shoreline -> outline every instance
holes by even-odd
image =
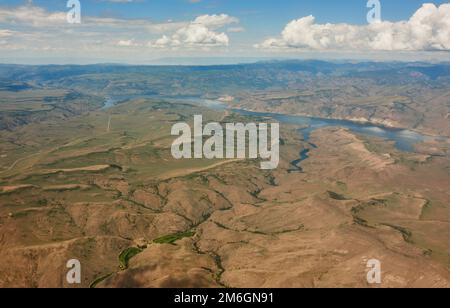
[[[215,99],[202,97],[173,97],[161,96],[155,95],[157,96],[146,96],[151,99],[173,100],[182,99],[202,100],[209,101],[217,104],[217,103],[224,106],[224,110],[233,111],[233,109],[242,111],[260,113],[265,113],[277,115],[292,116],[296,116],[320,120],[324,120],[347,121],[354,124],[371,125],[381,128],[391,130],[397,130],[399,131],[404,130],[413,132],[421,135],[425,137],[432,138],[442,139],[450,141],[450,135],[439,135],[426,132],[413,128],[403,127],[399,126],[385,125],[387,124],[373,122],[369,120],[365,120],[349,119],[337,117],[326,117],[316,116],[309,114],[294,113],[292,114],[278,112],[268,111],[259,111],[246,108],[242,108],[241,106],[233,106],[231,101],[223,101],[218,98]],[[138,98],[138,95],[132,95],[135,97],[123,100],[126,101]],[[119,104],[118,101],[109,107],[113,107]],[[109,95],[107,99],[113,100]],[[147,98],[144,94],[141,98]]]
[[[268,111],[260,111],[239,107],[233,107],[228,104],[226,104],[229,108],[226,109],[234,110],[232,109],[238,110],[257,113],[265,113],[278,115],[291,116],[296,116],[315,119],[322,120],[327,120],[346,121],[357,124],[366,124],[381,128],[400,131],[403,130],[409,131],[417,133],[426,137],[437,138],[442,138],[450,140],[450,135],[438,135],[425,132],[417,129],[405,127],[395,126],[379,123],[363,120],[350,119],[335,117],[323,117],[306,114],[296,113],[290,114],[278,112]]]

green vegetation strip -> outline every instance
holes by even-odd
[[[403,237],[404,241],[411,244],[414,244],[412,237],[413,236],[412,232],[407,229],[403,227],[390,224],[385,223],[381,225],[384,225],[390,227],[399,232],[400,232]]]
[[[164,236],[160,238],[154,240],[154,243],[159,244],[170,244],[174,245],[175,242],[181,239],[194,236],[195,234],[195,232],[191,231],[186,231],[188,232],[184,232],[170,235]]]
[[[110,273],[108,274],[107,274],[96,279],[90,284],[89,288],[96,288],[97,285],[115,273]]]
[[[132,247],[125,249],[119,256],[120,268],[124,270],[125,269],[127,269],[129,264],[129,260],[131,259],[138,254],[142,252],[142,250],[138,248],[134,247]]]

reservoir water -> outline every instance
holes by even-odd
[[[318,129],[328,127],[340,127],[348,129],[355,133],[374,137],[378,137],[386,140],[394,142],[396,148],[401,151],[408,152],[415,152],[415,145],[426,141],[441,140],[444,138],[424,135],[411,130],[394,128],[389,128],[369,123],[362,123],[345,120],[338,120],[312,117],[287,115],[281,114],[262,112],[257,112],[238,109],[229,109],[228,106],[220,102],[200,99],[190,101],[217,110],[222,110],[227,109],[245,116],[268,117],[272,118],[281,123],[295,124],[306,128],[299,130],[302,135],[303,139],[309,146],[301,151],[298,159],[291,162],[292,168],[289,172],[302,171],[301,163],[309,158],[309,152],[313,149],[318,147],[309,141],[311,133]]]
[[[246,116],[265,117],[270,117],[281,123],[295,124],[306,128],[300,129],[304,141],[309,144],[309,148],[301,150],[299,159],[292,162],[293,171],[301,170],[300,163],[309,157],[309,151],[317,146],[309,142],[311,133],[318,129],[328,127],[340,127],[348,129],[354,133],[381,138],[394,142],[396,148],[401,151],[408,152],[415,152],[415,145],[425,141],[441,140],[444,138],[428,136],[411,130],[394,128],[389,128],[369,123],[362,123],[345,120],[339,120],[302,116],[250,111],[238,109],[231,109],[225,104],[219,101],[197,98],[188,98],[152,96],[145,96],[133,95],[114,98],[107,98],[103,109],[111,108],[119,102],[137,98],[154,98],[175,102],[188,103],[217,110],[229,110]]]
[[[229,109],[232,111],[246,116],[269,117],[274,119],[282,123],[301,125],[307,127],[301,130],[304,140],[308,141],[312,132],[320,128],[329,127],[343,127],[355,133],[378,137],[394,142],[397,149],[407,152],[414,152],[414,146],[418,143],[436,139],[436,137],[428,136],[409,130],[405,129],[389,128],[368,123],[362,123],[345,120],[338,120],[312,117],[261,112],[248,111],[239,109]],[[204,100],[192,100],[192,101],[207,107],[218,110],[228,109],[226,105],[220,102],[202,99]]]

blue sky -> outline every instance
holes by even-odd
[[[371,58],[378,57],[385,59],[412,58],[448,59],[448,42],[442,36],[450,27],[446,22],[449,6],[446,1],[397,0],[380,0],[382,20],[394,23],[375,29],[369,28],[366,17],[369,10],[366,6],[368,0],[314,0],[116,0],[80,0],[82,7],[82,25],[61,24],[67,11],[66,0],[2,0],[0,7],[0,55],[8,61],[24,62],[33,60],[47,62],[52,58],[64,62],[102,61],[135,62],[144,63],[163,57],[313,57],[319,53],[319,57]],[[419,10],[426,16],[422,18],[424,24],[403,25],[401,21],[407,21]],[[424,3],[434,4],[435,8],[421,9]],[[29,8],[30,22],[24,18],[25,8]],[[432,36],[422,31],[431,27]],[[335,31],[335,24],[346,25]],[[310,15],[314,16],[314,20],[302,19]],[[198,16],[206,16],[200,23]],[[341,38],[351,32],[351,37]],[[407,41],[418,41],[414,45]],[[415,36],[408,37],[412,31]]]
[[[203,0],[195,3],[188,0],[140,0],[132,2],[117,2],[105,0],[81,0],[85,14],[95,16],[110,16],[128,18],[145,18],[162,21],[167,19],[182,20],[205,14],[211,14],[224,13],[246,19],[251,23],[255,23],[275,30],[283,25],[289,20],[310,14],[316,16],[319,22],[328,22],[335,23],[340,22],[365,24],[367,10],[366,6],[367,0],[347,0],[343,1],[335,0],[241,0]],[[396,0],[381,1],[383,8],[383,18],[394,21],[407,19],[424,3],[443,4],[447,1]],[[67,3],[63,0],[33,0],[33,4],[45,8],[50,11],[64,11]],[[2,4],[8,6],[17,6],[29,2],[25,0],[2,0]]]
[[[275,34],[289,21],[303,16],[314,15],[319,23],[341,23],[339,22],[362,24],[366,23],[366,15],[368,11],[366,7],[367,0],[346,0],[342,1],[336,0],[204,0],[194,3],[187,0],[140,0],[132,2],[117,2],[105,0],[80,0],[83,7],[84,14],[92,16],[102,16],[128,18],[144,18],[157,21],[192,19],[199,15],[223,13],[238,17],[249,30],[270,34]],[[425,2],[439,5],[447,2],[445,1],[395,0],[380,1],[383,7],[382,14],[384,19],[392,21],[406,20]],[[50,11],[66,11],[66,0],[34,0],[33,3]],[[28,1],[24,0],[2,0],[3,5],[15,6],[22,5]]]

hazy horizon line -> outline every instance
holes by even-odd
[[[28,61],[12,61],[0,62],[0,65],[43,66],[80,66],[103,65],[138,66],[201,66],[232,65],[255,64],[266,62],[287,62],[291,61],[304,62],[309,62],[313,61],[334,63],[339,64],[356,63],[416,63],[439,64],[445,64],[450,63],[450,60],[426,59],[415,60],[407,59],[391,59],[349,58],[335,59],[331,58],[327,59],[321,58],[307,58],[285,57],[169,57],[165,58],[160,58],[152,60],[146,63],[136,63],[117,61],[107,61],[103,62],[94,60],[91,61],[87,60],[83,62],[79,61],[67,62],[62,61],[50,62],[34,63],[34,61],[42,60],[42,58],[38,59],[32,59]],[[201,63],[209,61],[209,63]],[[189,63],[186,62],[193,61]]]

